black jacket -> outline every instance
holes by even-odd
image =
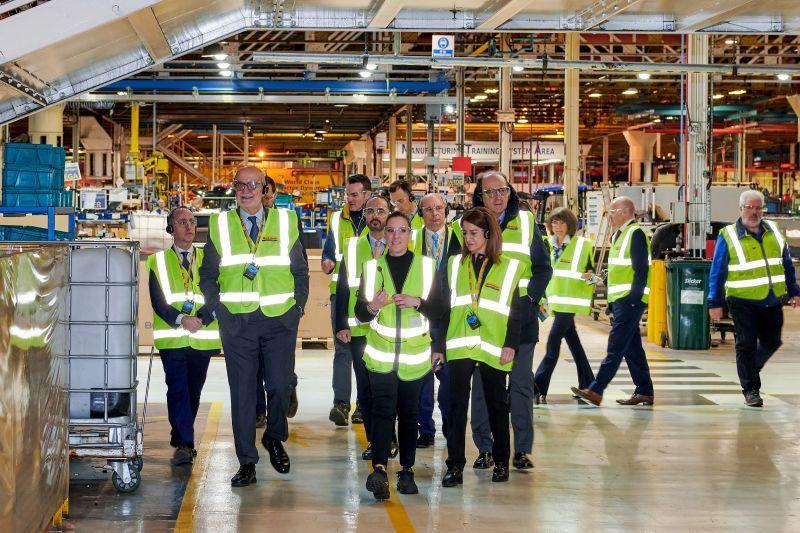
[[[210,237],[205,245],[203,262],[199,270],[200,276],[200,287],[205,299],[205,308],[215,315],[219,322],[220,330],[225,330],[227,334],[235,334],[245,327],[247,320],[245,314],[231,314],[220,301],[218,280],[219,274],[220,256]],[[296,328],[305,307],[309,294],[309,275],[307,260],[302,242],[299,237],[290,250],[290,270],[294,278],[294,295],[297,305],[279,318],[290,329]]]
[[[548,251],[538,227],[534,223],[534,234],[530,250],[531,264],[531,276],[528,286],[528,299],[522,302],[519,318],[521,325],[520,344],[534,343],[538,341],[538,302],[544,297],[546,289],[552,275],[552,268]],[[520,209],[519,198],[513,187],[509,184],[510,189],[509,200],[503,220],[500,225],[504,231],[508,223],[518,217]],[[473,193],[473,206],[478,207],[484,207],[480,184]]]

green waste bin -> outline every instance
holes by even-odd
[[[667,278],[667,323],[670,347],[679,350],[704,350],[710,348],[710,320],[708,314],[707,300],[708,294],[708,280],[712,261],[701,260],[679,259],[670,261],[666,264]]]

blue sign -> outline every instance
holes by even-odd
[[[432,58],[454,58],[454,36],[450,35],[432,35]]]

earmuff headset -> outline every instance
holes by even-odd
[[[191,210],[186,206],[178,206],[170,211],[167,215],[167,224],[165,230],[170,235],[174,233],[174,224],[173,226],[174,213],[179,210],[184,209],[191,213]]]

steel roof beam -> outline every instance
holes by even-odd
[[[600,26],[617,16],[626,10],[632,8],[644,0],[598,0],[579,12],[570,19],[571,25],[578,29],[585,31],[591,30]]]
[[[477,29],[481,31],[490,31],[497,28],[507,21],[515,16],[529,6],[533,2],[530,0],[510,0],[492,14],[478,25]]]
[[[291,95],[211,94],[200,94],[196,96],[189,94],[139,94],[125,95],[89,93],[72,99],[75,101],[88,102],[145,102],[241,104],[245,103],[258,104],[317,104],[378,105],[400,105],[413,104],[456,105],[456,98],[448,96],[419,96],[365,95],[360,96],[350,95]]]
[[[395,18],[399,13],[405,4],[405,0],[383,0],[369,23],[367,28],[375,29],[386,28]]]
[[[155,63],[173,56],[173,52],[153,11],[152,8],[145,8],[133,14],[127,18],[137,35],[141,40],[151,58]]]
[[[718,9],[711,9],[707,11],[701,11],[696,15],[687,17],[680,21],[678,28],[680,32],[693,32],[702,30],[719,24],[748,11],[750,9],[759,4],[763,4],[763,0],[727,0],[723,2],[717,2]]]
[[[5,72],[0,71],[0,82],[6,85],[20,94],[31,100],[40,106],[46,106],[48,103],[44,95],[24,82]]]

